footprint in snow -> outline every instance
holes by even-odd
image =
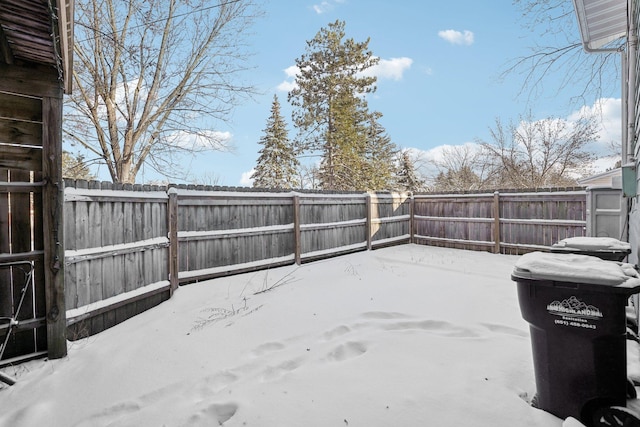
[[[490,330],[490,331],[508,335],[512,335],[525,338],[529,338],[529,334],[525,331],[507,326],[498,324],[482,323],[482,327],[483,326]]]
[[[422,320],[418,321],[406,321],[389,323],[381,326],[382,329],[389,330],[413,330],[418,329],[427,331],[438,335],[450,337],[472,338],[480,336],[477,332],[470,328],[459,326],[446,321],[432,320]]]
[[[374,311],[372,312],[368,312],[362,313],[361,317],[369,319],[385,320],[394,319],[404,319],[412,317],[402,313],[396,312],[392,312]]]
[[[267,381],[272,380],[279,378],[288,373],[295,370],[302,365],[303,358],[297,358],[295,359],[287,360],[275,366],[270,366],[265,369],[263,375],[263,379]]]
[[[238,405],[234,403],[213,403],[190,417],[188,421],[188,425],[216,425],[221,426],[235,415],[238,409]],[[216,424],[211,424],[212,421]]]
[[[348,326],[344,325],[341,325],[324,333],[323,336],[325,340],[331,340],[338,337],[349,333],[351,330]]]
[[[269,342],[262,344],[255,348],[251,353],[255,356],[262,356],[268,353],[284,349],[285,345],[279,342]]]
[[[239,379],[238,375],[235,374],[229,371],[222,371],[212,375],[204,378],[203,393],[212,394],[217,393],[225,388]]]
[[[369,349],[365,343],[356,341],[352,341],[342,344],[341,344],[331,351],[327,356],[328,359],[334,361],[343,361],[354,358],[360,356],[365,353]]]

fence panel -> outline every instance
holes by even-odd
[[[299,219],[301,232],[300,241],[300,255],[303,260],[319,259],[327,256],[350,252],[367,248],[367,214],[366,195],[362,194],[351,195],[335,194],[322,195],[318,194],[301,194],[300,198]]]
[[[543,193],[506,193],[500,194],[500,230],[502,253],[517,254],[527,250],[544,249],[565,238],[577,236],[584,236],[586,231],[586,191],[567,191],[560,193],[549,192]]]
[[[146,192],[142,186],[128,186],[126,190],[121,185],[83,181],[73,182],[65,183],[65,290],[71,339],[82,337],[103,330],[137,313],[146,305],[141,295],[147,294],[148,298],[157,299],[156,294],[165,292],[168,288],[168,257],[167,196],[164,188]],[[129,294],[138,299],[130,303],[123,303],[122,295]]]
[[[181,283],[190,282],[266,266],[289,264],[294,262],[294,253],[293,200],[290,193],[227,192],[223,191],[200,191],[177,187],[178,211],[178,276]]]
[[[474,194],[472,195],[416,195],[414,203],[414,222],[416,243],[473,250],[491,250],[494,245],[494,194]]]
[[[415,242],[425,244],[475,250],[497,251],[509,254],[520,254],[535,250],[546,250],[551,245],[567,237],[584,236],[586,221],[586,193],[583,189],[574,191],[515,193],[429,195],[415,195],[414,215]]]
[[[411,239],[411,198],[406,194],[372,194],[370,197],[370,225],[371,245],[374,247],[379,247],[391,244],[405,243],[409,243]]]

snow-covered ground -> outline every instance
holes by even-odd
[[[535,390],[528,324],[520,316],[515,284],[509,277],[519,257],[412,245],[403,245],[297,266],[291,266],[208,281],[180,288],[168,302],[94,337],[69,343],[69,357],[53,361],[38,360],[3,370],[19,380],[14,386],[0,385],[0,427],[59,426],[191,426],[324,427],[429,426],[554,427],[578,425],[529,406]]]

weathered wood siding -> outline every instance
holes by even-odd
[[[42,186],[32,183],[32,171],[36,171],[41,177],[42,163],[42,100],[35,98],[0,92],[0,147],[2,151],[0,158],[0,219],[0,318],[8,319],[14,315],[20,300],[21,292],[32,266],[38,269],[39,275],[34,275],[28,286],[26,298],[18,317],[19,321],[39,326],[34,329],[27,329],[13,333],[10,337],[2,358],[6,361],[20,356],[39,353],[46,350],[46,329],[44,325],[45,308],[43,266],[44,259],[42,225]],[[0,325],[0,337],[4,338],[9,321],[2,321]],[[33,201],[38,201],[37,211]]]
[[[17,317],[19,324],[10,337],[2,358],[4,362],[24,356],[41,354],[47,350],[47,341],[45,321],[46,309],[43,267],[44,260],[42,222],[41,216],[36,214],[42,212],[42,195],[41,186],[32,182],[30,171],[0,169],[0,318],[8,319],[0,322],[0,337],[4,338],[9,318],[15,315],[20,301],[22,288],[27,285],[25,297]]]
[[[414,230],[416,243],[475,250],[484,250],[512,254],[520,254],[535,250],[547,250],[549,246],[565,238],[584,235],[586,224],[586,192],[582,190],[557,192],[505,193],[481,194],[423,195],[415,195]]]

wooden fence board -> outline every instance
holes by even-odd
[[[32,231],[31,193],[10,193],[11,224],[11,253],[31,252]],[[13,344],[4,355],[5,358],[36,352],[34,331],[29,330],[15,333],[12,338]],[[24,286],[27,272],[29,272],[30,266],[11,267],[13,290],[13,311],[17,310],[21,294],[21,290]],[[25,300],[17,319],[21,321],[34,318],[34,307],[32,302],[34,297],[34,281],[31,280],[27,289]],[[30,182],[30,171],[11,171],[10,178],[12,182]]]

